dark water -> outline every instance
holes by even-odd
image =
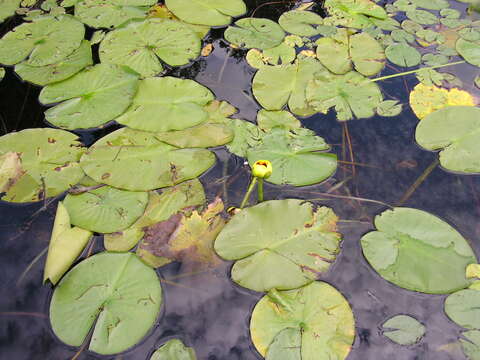
[[[396,98],[404,104],[404,112],[395,118],[375,118],[349,121],[348,125],[355,161],[359,164],[353,174],[351,165],[342,163],[334,177],[319,185],[300,188],[266,185],[265,194],[268,199],[294,198],[321,199],[316,203],[331,206],[341,219],[339,229],[344,236],[343,249],[332,269],[321,278],[338,288],[351,304],[356,322],[356,338],[349,360],[383,359],[407,360],[422,359],[465,359],[461,351],[455,344],[462,329],[449,320],[443,312],[444,296],[419,294],[399,288],[385,281],[370,268],[363,256],[359,244],[360,237],[372,228],[372,218],[387,207],[377,203],[341,198],[351,196],[375,200],[393,205],[398,204],[412,184],[438,156],[421,149],[414,142],[414,132],[417,120],[408,106],[408,93],[417,82],[413,76],[385,81],[381,86],[388,98]],[[229,280],[229,263],[211,272],[192,275],[179,264],[171,264],[158,271],[163,280],[164,298],[163,312],[154,330],[141,344],[121,355],[102,357],[85,350],[76,359],[107,359],[146,360],[155,348],[170,338],[178,337],[196,350],[199,359],[217,360],[261,359],[251,344],[248,327],[251,310],[262,295],[238,287]],[[45,255],[24,274],[27,267],[48,245],[57,201],[44,203],[17,205],[0,202],[0,359],[71,359],[79,350],[65,345],[55,338],[49,326],[48,306],[52,290],[50,286],[41,286]],[[437,166],[404,205],[428,211],[444,219],[454,226],[469,240],[476,253],[480,256],[480,177],[451,174]],[[210,35],[216,49],[211,55],[183,69],[170,70],[170,74],[194,79],[210,88],[219,99],[228,101],[239,109],[235,117],[253,121],[259,107],[251,95],[250,84],[254,71],[243,60],[245,52],[231,51],[221,38],[223,30],[216,30]],[[36,102],[40,88],[19,81],[9,68],[6,77],[0,84],[0,134],[26,128],[47,126],[43,121],[43,108]],[[241,160],[221,148],[216,150],[218,161],[214,168],[202,177],[209,199],[221,194],[228,206],[239,204],[248,181],[248,170]],[[404,347],[396,345],[381,335],[380,324],[395,314],[410,314],[427,327],[426,335],[417,345]],[[332,113],[301,120],[305,126],[314,130],[333,146],[333,150],[342,160],[342,136],[344,129]],[[292,4],[284,3],[263,5],[254,15],[275,18]],[[469,85],[478,70],[469,64],[448,69],[457,74]],[[87,145],[117,127],[115,125],[95,132],[77,132]],[[340,197],[320,195],[345,178],[350,180],[331,193]],[[94,251],[102,251],[102,238],[97,236]],[[267,1],[249,1],[251,11]],[[468,85],[463,88],[478,96],[480,92]],[[382,75],[392,73],[393,69],[386,68]]]

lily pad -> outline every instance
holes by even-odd
[[[243,210],[232,218],[216,239],[214,246],[216,252],[224,259],[236,261],[232,269],[232,280],[244,287],[257,291],[267,291],[274,288],[279,289],[291,289],[300,287],[313,281],[321,274],[327,272],[340,250],[340,235],[336,231],[337,216],[328,207],[322,207],[314,211],[312,204],[296,199],[266,201]]]
[[[196,178],[212,166],[215,162],[215,155],[210,151],[203,149],[180,149],[157,140],[155,134],[124,128],[113,132],[96,142],[81,159],[81,166],[88,175],[97,181],[122,189],[134,191],[146,191],[175,185],[184,181]],[[142,174],[139,176],[132,176],[132,174]]]
[[[37,18],[32,22],[26,22],[16,27],[0,39],[0,63],[7,65],[13,65],[18,63],[25,59],[28,65],[37,66],[43,66],[56,63],[62,60],[69,55],[80,46],[85,34],[85,29],[82,23],[70,15],[63,15],[56,17],[45,16]]]
[[[471,331],[466,331],[462,333],[464,339],[459,339],[462,346],[463,351],[468,360],[480,360],[480,330],[473,330]]]
[[[455,47],[456,51],[469,63],[476,66],[480,66],[480,42],[469,41],[462,38],[458,38],[456,42]]]
[[[359,28],[359,29],[371,27],[374,23],[374,19],[383,20],[388,19],[388,15],[384,8],[378,5],[374,2],[370,0],[325,0],[324,6],[330,16],[324,19],[324,24],[329,25],[342,26],[350,28]]]
[[[323,20],[321,16],[313,12],[309,11],[291,10],[282,14],[278,21],[280,25],[285,31],[295,35],[304,36],[308,36],[308,37],[317,35],[320,33],[316,26],[323,24]]]
[[[337,114],[337,120],[342,121],[350,120],[354,117],[359,118],[367,118],[373,116],[378,105],[382,102],[383,98],[382,94],[377,84],[369,80],[354,70],[344,75],[336,75],[328,73],[323,74],[310,81],[306,89],[306,98],[308,103],[316,112],[327,113],[330,108],[334,107]]]
[[[265,358],[267,360],[301,360],[302,333],[302,329],[290,328],[286,328],[280,331],[275,337],[272,342],[269,346]]]
[[[177,17],[188,23],[215,26],[221,26],[230,24],[232,17],[242,16],[247,10],[243,0],[166,0],[165,3],[169,10],[173,12]]]
[[[388,60],[393,63],[399,66],[406,67],[412,67],[420,64],[421,60],[421,54],[413,47],[405,43],[396,43],[388,46],[385,50],[385,54]]]
[[[269,49],[281,44],[285,36],[285,33],[278,23],[272,21],[272,20],[260,18],[244,18],[235,22],[234,26],[229,26],[224,34],[225,39],[236,46],[243,48],[248,48]]]
[[[86,246],[92,235],[90,231],[82,229],[78,227],[71,227],[70,217],[63,203],[59,201],[57,208],[55,219],[49,245],[48,254],[45,266],[43,281],[50,280],[54,286],[67,271]]]
[[[460,326],[469,329],[475,329],[480,330],[480,291],[472,289],[464,289],[449,295],[445,301],[444,309],[450,319]]]
[[[182,130],[199,124],[205,121],[208,117],[208,112],[202,107],[214,99],[214,96],[209,89],[192,80],[169,77],[160,77],[158,78],[148,78],[140,81],[138,91],[133,99],[132,104],[123,115],[116,119],[117,122],[132,128],[145,131],[160,132],[175,130]]]
[[[44,105],[62,102],[44,112],[46,120],[59,127],[67,129],[83,129],[97,127],[110,121],[125,111],[132,101],[138,87],[138,75],[127,68],[111,64],[97,64],[62,82],[49,85],[43,88],[39,96],[40,102]]]
[[[362,237],[361,242],[364,255],[372,267],[386,280],[405,289],[433,294],[444,294],[453,292],[468,286],[470,282],[465,276],[465,269],[468,264],[477,262],[474,253],[465,239],[450,225],[433,215],[420,210],[409,208],[395,208],[391,210],[387,210],[375,217],[375,224],[377,231],[370,232]]]
[[[185,346],[181,340],[177,339],[172,339],[167,342],[154,352],[150,358],[150,360],[196,360],[197,358],[194,349],[189,347]]]
[[[75,16],[84,23],[89,26],[95,28],[114,28],[132,19],[146,18],[148,7],[155,4],[158,0],[82,0],[75,3]]]
[[[416,343],[424,336],[425,332],[425,326],[413,317],[406,315],[397,315],[387,320],[382,326],[384,330],[383,335],[387,337],[394,342],[400,345],[412,345]]]
[[[300,121],[287,111],[282,110],[276,111],[269,111],[262,108],[257,114],[257,118],[258,127],[264,131],[268,131],[276,127],[280,127],[289,130],[300,129],[301,125]]]
[[[426,25],[431,25],[436,24],[440,21],[439,20],[436,15],[427,11],[423,10],[416,9],[414,10],[410,10],[406,12],[406,16],[411,20],[419,24]]]
[[[247,157],[247,152],[250,148],[260,144],[261,139],[264,134],[257,126],[250,122],[244,120],[238,119],[232,119],[229,125],[234,134],[233,140],[227,145],[227,149],[232,153],[238,156],[243,157]]]
[[[234,133],[228,125],[219,124],[205,123],[183,130],[159,133],[155,134],[158,139],[168,144],[181,148],[205,148],[221,146],[230,143],[234,137]]]
[[[21,62],[15,66],[15,71],[22,79],[37,85],[43,86],[64,80],[76,74],[84,68],[93,64],[91,45],[87,40],[83,40],[79,48],[58,63],[42,66],[32,66],[25,62]]]
[[[28,129],[8,134],[0,137],[0,189],[0,193],[6,193],[2,200],[13,202],[29,202],[42,200],[49,197],[57,196],[78,182],[84,175],[78,162],[84,151],[75,134],[61,130],[44,128],[46,129]]]
[[[140,22],[132,22],[124,27],[111,31],[100,44],[99,53],[101,62],[125,65],[129,66],[143,77],[155,76],[164,70],[160,60],[172,66],[184,65],[200,55],[201,47],[201,42],[196,33],[184,23],[167,19],[151,18]]]
[[[14,15],[16,10],[18,9],[22,0],[0,0],[0,23],[2,22],[7,18]]]
[[[480,173],[480,158],[478,154],[478,143],[480,139],[478,132],[480,125],[480,109],[473,106],[447,106],[428,115],[417,125],[415,137],[418,144],[428,150],[440,150],[439,156],[441,165],[446,169],[457,172],[464,173]]]
[[[279,128],[274,128],[263,137],[259,145],[250,148],[247,152],[248,160],[251,166],[258,160],[269,160],[272,164],[274,171],[267,181],[279,185],[288,184],[296,186],[303,186],[318,183],[328,178],[336,171],[337,165],[337,158],[335,154],[323,152],[331,148],[321,137],[315,136],[313,131],[306,129],[299,129],[291,131]]]
[[[411,0],[412,3],[418,7],[431,10],[447,10],[447,9],[450,5],[448,1],[446,0]]]
[[[100,253],[81,262],[68,272],[56,288],[50,304],[50,319],[54,333],[63,342],[72,346],[80,346],[85,340],[92,327],[94,327],[92,337],[89,344],[89,350],[101,354],[108,355],[121,352],[131,347],[140,341],[149,331],[155,323],[159,314],[162,301],[162,292],[159,280],[154,270],[142,263],[137,256],[131,253]]]
[[[250,331],[253,344],[260,354],[264,356],[270,352],[271,347],[278,347],[279,336],[285,336],[286,329],[294,329],[301,333],[300,351],[302,357],[295,357],[291,359],[316,359],[323,360],[334,359],[343,360],[349,355],[354,338],[354,319],[352,311],[346,299],[332,286],[323,282],[315,282],[301,288],[287,291],[271,291],[258,302],[253,311],[250,323]]]

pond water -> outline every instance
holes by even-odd
[[[299,188],[266,184],[265,199],[302,198],[331,207],[340,218],[339,229],[343,236],[342,250],[333,267],[320,279],[335,286],[351,304],[356,324],[356,337],[348,360],[383,359],[407,360],[420,359],[450,360],[465,359],[461,349],[456,343],[462,329],[447,318],[443,310],[444,295],[428,295],[402,289],[382,279],[369,265],[362,254],[359,240],[363,234],[373,229],[372,218],[390,205],[401,204],[433,213],[454,226],[470,243],[476,254],[480,257],[480,177],[473,175],[457,175],[437,167],[409,194],[414,183],[437,158],[437,154],[423,150],[413,140],[418,120],[408,105],[408,94],[418,82],[414,75],[384,80],[380,86],[388,98],[398,99],[405,107],[400,115],[388,118],[379,116],[347,122],[355,166],[347,162],[352,160],[345,145],[345,126],[337,121],[334,112],[302,119],[302,125],[313,130],[330,144],[342,162],[333,177],[321,184]],[[162,314],[152,332],[137,347],[115,356],[101,356],[88,351],[69,347],[57,339],[50,328],[47,312],[53,287],[42,284],[43,267],[58,199],[39,203],[20,205],[0,202],[0,357],[7,359],[102,359],[147,360],[153,350],[170,338],[178,337],[196,350],[198,358],[211,360],[262,359],[251,343],[248,325],[252,309],[262,295],[237,286],[229,278],[230,263],[224,263],[213,271],[196,273],[176,262],[159,269],[164,295]],[[181,69],[171,70],[168,74],[195,80],[211,89],[219,100],[226,100],[240,110],[234,117],[254,121],[260,107],[252,96],[251,83],[255,70],[245,62],[245,51],[231,49],[222,37],[223,29],[212,31],[205,41],[214,44],[213,54]],[[8,68],[4,79],[0,84],[0,135],[27,128],[48,126],[43,120],[43,108],[37,101],[40,88],[23,82]],[[249,168],[242,158],[232,155],[223,148],[217,148],[217,164],[200,178],[210,201],[219,194],[228,206],[239,206],[249,180]],[[410,346],[398,346],[381,334],[381,323],[396,314],[409,314],[426,325],[426,335],[418,344]],[[256,9],[255,16],[277,20],[279,15],[292,7],[294,2],[247,1],[250,14]],[[448,69],[466,82],[464,88],[478,98],[480,92],[471,83],[479,69],[471,65],[463,64]],[[113,125],[101,130],[76,132],[87,146],[119,126]],[[104,246],[101,237],[97,235],[92,252],[101,251]],[[2,24],[1,35],[20,20],[14,19]],[[387,67],[380,75],[394,74],[398,69]],[[463,4],[455,3],[455,8],[466,9]],[[342,181],[343,185],[331,188]],[[40,258],[30,266],[36,257]]]

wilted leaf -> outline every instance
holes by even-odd
[[[189,347],[186,347],[181,340],[177,339],[172,339],[167,342],[154,352],[150,358],[150,360],[196,360],[197,358],[194,349]]]
[[[165,3],[169,10],[173,12],[176,16],[184,21],[194,24],[200,24],[214,26],[221,26],[230,24],[232,17],[236,17],[244,14],[247,10],[243,0],[166,0]]]
[[[244,48],[248,48],[269,49],[278,45],[283,41],[285,34],[282,28],[277,23],[272,21],[272,20],[260,18],[244,18],[235,22],[234,26],[229,26],[224,34],[225,39],[236,46]]]
[[[383,329],[383,335],[387,337],[394,342],[400,345],[412,345],[416,343],[424,336],[425,332],[425,326],[413,317],[406,315],[398,315],[389,319],[382,325]]]

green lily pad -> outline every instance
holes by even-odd
[[[370,232],[362,237],[361,242],[364,255],[372,267],[386,280],[405,289],[433,294],[443,294],[450,293],[468,286],[470,282],[465,278],[465,269],[468,264],[477,262],[474,254],[468,243],[455,229],[445,222],[431,214],[420,210],[409,208],[395,208],[391,210],[387,210],[375,217],[375,224],[377,231]]]
[[[462,38],[459,38],[456,42],[455,47],[456,51],[469,63],[476,66],[480,66],[480,42],[469,41]]]
[[[480,360],[480,330],[473,330],[471,331],[466,331],[462,333],[464,339],[459,339],[462,346],[463,351],[468,360]]]
[[[279,19],[279,24],[285,31],[295,35],[304,36],[308,36],[308,37],[317,35],[320,33],[316,26],[323,24],[323,19],[318,14],[308,11],[292,10],[282,14]]]
[[[203,149],[180,149],[157,140],[155,134],[124,128],[113,132],[96,142],[81,159],[81,165],[84,172],[97,181],[122,189],[134,191],[146,191],[175,185],[184,181],[196,178],[212,166],[215,162],[215,155],[210,151]],[[142,174],[137,177],[131,174]]]
[[[317,59],[309,57],[303,57],[299,56],[294,64],[290,64],[264,67],[258,70],[253,79],[252,87],[254,96],[263,108],[270,110],[280,110],[288,103],[289,108],[292,113],[301,116],[311,116],[317,111],[309,106],[306,99],[306,89],[307,85],[310,80],[328,72]]]
[[[370,0],[325,0],[324,6],[330,16],[324,19],[324,24],[329,25],[342,26],[350,28],[359,28],[359,29],[371,27],[374,23],[374,19],[383,20],[388,19],[388,15],[384,8],[376,4]]]
[[[106,35],[99,48],[100,59],[102,63],[109,63],[127,65],[144,77],[155,76],[164,70],[160,60],[172,66],[184,65],[200,55],[201,42],[196,33],[186,24],[173,20],[157,18],[151,18],[140,22],[132,22],[125,26],[112,31]]]
[[[447,9],[450,5],[448,1],[446,0],[411,0],[412,3],[418,7],[431,10],[447,10]]]
[[[420,64],[421,60],[421,54],[413,47],[405,43],[395,43],[388,46],[385,50],[385,54],[388,60],[393,63],[399,66],[406,67],[411,67]]]
[[[243,0],[166,0],[165,3],[169,10],[176,16],[182,20],[189,23],[196,24],[214,26],[221,26],[230,24],[232,17],[242,16],[247,10]]]
[[[208,113],[203,107],[215,98],[209,89],[192,80],[169,77],[160,77],[158,78],[148,78],[140,81],[138,91],[133,99],[132,103],[125,113],[115,120],[119,123],[135,129],[156,132],[162,132],[174,130],[182,130],[199,124],[205,121],[208,117]]]
[[[429,11],[414,9],[416,10],[410,10],[406,12],[406,16],[411,20],[419,24],[426,25],[431,25],[436,24],[440,21],[439,20],[435,14],[428,12]]]
[[[292,130],[299,129],[301,125],[300,121],[287,111],[282,110],[276,111],[269,111],[262,108],[257,114],[257,118],[256,118],[259,128],[265,131],[268,131],[276,127],[280,127],[288,130]]]
[[[389,319],[382,324],[383,330],[383,335],[387,337],[394,342],[400,345],[412,345],[416,343],[424,336],[425,332],[425,326],[413,317],[406,315],[398,315]]]
[[[94,28],[114,28],[132,19],[140,19],[146,17],[149,6],[156,4],[157,0],[82,0],[75,3],[75,16],[81,21],[87,25]]]
[[[21,62],[15,66],[15,71],[22,79],[37,85],[43,86],[64,80],[76,74],[84,68],[93,64],[91,45],[87,40],[83,40],[79,48],[58,63],[42,66],[32,66],[25,62]]]
[[[22,0],[0,0],[0,23],[2,22],[7,18],[14,15],[16,10],[18,9]]]
[[[260,18],[244,18],[235,22],[234,26],[229,26],[224,34],[225,39],[236,46],[243,48],[248,48],[269,49],[281,44],[285,36],[285,33],[278,23],[272,21],[272,20]]]
[[[469,329],[475,329],[480,330],[480,291],[472,289],[466,289],[455,292],[446,298],[444,307],[446,313],[450,319],[460,326]]]
[[[181,340],[177,339],[172,339],[167,342],[154,352],[150,358],[150,360],[196,360],[197,358],[194,349],[189,347],[185,346]]]
[[[50,320],[54,332],[59,339],[70,346],[80,346],[85,340],[92,327],[95,327],[89,345],[89,350],[101,354],[108,355],[121,352],[138,343],[149,331],[157,320],[162,302],[162,292],[159,280],[154,270],[143,264],[137,256],[131,253],[108,253],[104,252],[90,257],[77,265],[69,272],[65,276],[54,291],[50,306]]]
[[[43,282],[50,280],[54,286],[67,271],[86,246],[92,235],[90,231],[82,229],[78,227],[71,227],[70,217],[63,203],[59,201],[57,208],[55,219],[49,245],[48,253],[44,271]]]
[[[265,358],[267,360],[301,360],[302,333],[301,329],[291,328],[285,328],[278,333],[272,341],[268,348]]]
[[[78,162],[84,151],[75,134],[61,130],[44,128],[46,129],[28,129],[8,134],[0,137],[0,160],[0,193],[6,193],[2,200],[12,202],[30,202],[42,200],[49,197],[57,196],[78,182],[84,175]]]
[[[64,204],[70,216],[71,223],[85,229],[100,233],[111,233],[123,230],[127,228],[135,222],[143,213],[147,205],[149,195],[145,192],[136,192],[121,190],[108,186],[104,186],[78,194],[68,194],[64,201]]]
[[[316,52],[317,57],[324,66],[331,72],[337,74],[344,74],[352,70],[352,63],[349,54],[349,38],[346,29],[339,29],[335,37],[332,38],[328,37],[323,37],[317,40],[316,43],[317,47]]]
[[[428,115],[417,125],[415,137],[418,144],[428,150],[440,150],[439,156],[442,167],[452,171],[464,173],[480,173],[480,162],[478,144],[479,139],[478,130],[480,127],[480,109],[473,106],[447,106]]]
[[[402,104],[399,104],[397,100],[387,100],[383,101],[377,106],[376,111],[378,115],[385,117],[393,117],[399,115],[402,111]]]
[[[37,18],[32,22],[26,22],[18,26],[4,36],[0,41],[0,63],[7,65],[13,65],[18,63],[25,59],[28,65],[37,66],[43,66],[56,63],[62,60],[69,55],[80,46],[85,34],[85,29],[82,23],[70,15],[61,15],[63,16],[53,17],[45,16]]]
[[[164,132],[162,133],[156,133],[156,137],[160,140],[168,144],[181,148],[205,148],[221,146],[231,142],[234,137],[234,133],[229,126],[221,124],[204,123],[184,130]]]
[[[112,120],[126,110],[132,101],[138,86],[138,75],[125,67],[109,64],[97,64],[64,81],[46,86],[40,91],[39,99],[42,104],[48,104],[61,103],[49,109],[45,113],[46,120],[59,127],[67,129],[86,129],[100,126]]]
[[[259,144],[264,134],[260,129],[260,128],[250,122],[244,120],[238,119],[232,119],[228,126],[230,127],[234,134],[233,140],[227,145],[227,149],[232,153],[238,156],[243,157],[247,157],[247,152],[250,148]]]
[[[331,209],[324,207],[319,208],[314,212],[312,204],[296,199],[266,201],[252,207],[244,209],[230,220],[219,235],[214,244],[214,248],[218,255],[227,260],[235,260],[231,275],[233,281],[244,287],[257,291],[267,291],[271,289],[291,289],[300,287],[313,281],[321,274],[327,272],[340,250],[340,235],[336,232],[336,222],[338,218]]]
[[[294,329],[301,332],[301,340],[300,345],[301,357],[285,358],[286,359],[314,359],[325,360],[334,359],[343,360],[349,355],[354,338],[354,319],[352,311],[347,301],[338,290],[325,282],[314,282],[302,288],[286,291],[271,291],[258,302],[253,310],[250,325],[250,332],[253,344],[260,354],[264,356],[270,352],[270,348],[278,346],[279,337],[287,334],[283,333],[286,329]]]
[[[336,75],[329,73],[325,73],[317,77],[309,82],[306,89],[306,98],[308,103],[316,112],[327,113],[330,108],[334,107],[337,114],[337,120],[342,121],[350,120],[354,117],[359,118],[367,118],[373,116],[378,105],[382,102],[383,98],[382,94],[377,84],[369,80],[354,70],[344,75]]]
[[[337,165],[337,155],[320,151],[330,150],[330,146],[325,142],[323,138],[316,136],[314,132],[304,128],[291,131],[279,128],[274,128],[263,137],[259,145],[249,148],[246,155],[251,166],[258,160],[268,160],[272,163],[273,169],[273,173],[266,181],[280,185],[287,184],[297,186],[303,186],[318,183],[328,178],[336,171]]]

